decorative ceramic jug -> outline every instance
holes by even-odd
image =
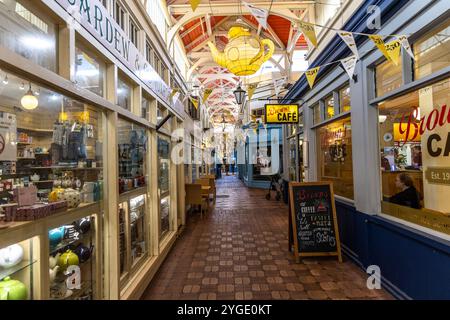
[[[4,268],[9,268],[14,266],[18,264],[22,261],[23,257],[24,251],[21,245],[17,244],[12,245],[2,249],[0,249],[0,266]]]
[[[0,300],[26,300],[27,298],[27,289],[25,285],[21,282],[17,280],[14,280],[9,277],[7,277],[0,281]]]
[[[219,52],[215,45],[211,42],[208,42],[214,61],[221,66],[226,68],[231,72],[237,76],[244,76],[253,74],[258,71],[262,64],[272,56],[275,48],[273,42],[268,39],[263,39],[261,40],[242,27],[238,26],[230,27],[228,34],[229,41],[224,50],[224,52]]]

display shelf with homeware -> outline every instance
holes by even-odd
[[[119,194],[146,186],[147,184],[146,161],[148,141],[147,133],[145,128],[131,122],[119,118],[118,129],[118,158],[119,180]]]
[[[39,297],[39,289],[35,281],[39,278],[39,268],[38,239],[35,237],[8,245],[0,249],[0,300],[31,300]]]
[[[51,94],[45,90],[41,90],[41,97],[50,97],[46,102],[38,106],[37,112],[29,112],[25,115],[11,105],[11,113],[0,113],[0,120],[4,125],[4,134],[12,141],[6,141],[5,151],[0,154],[0,200],[0,205],[15,203],[15,206],[7,206],[0,215],[2,222],[32,221],[47,217],[65,210],[76,208],[82,204],[98,202],[103,198],[102,141],[101,113],[90,107],[59,95]]]
[[[96,270],[95,254],[96,244],[95,215],[87,216],[72,222],[49,230],[48,234],[49,242],[49,269],[50,291],[49,295],[50,299],[94,299],[95,290]]]

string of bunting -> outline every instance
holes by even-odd
[[[402,47],[414,60],[414,55],[408,40],[408,35],[390,35],[368,34],[356,32],[351,32],[300,21],[298,24],[299,29],[303,32],[307,41],[315,47],[317,47],[317,40],[314,26],[325,28],[336,31],[343,41],[346,44],[353,54],[347,58],[334,61],[309,69],[305,73],[310,88],[312,88],[321,67],[336,63],[341,63],[351,79],[353,76],[357,60],[361,57],[354,38],[354,34],[366,36],[369,38],[386,58],[397,66],[400,62],[400,53]],[[384,42],[383,37],[395,37],[395,39],[387,43]]]
[[[355,34],[368,37],[389,61],[392,61],[395,65],[399,64],[401,47],[414,59],[414,55],[408,40],[408,35],[404,34],[400,35],[396,34],[383,35],[379,34],[370,34],[358,32],[353,32],[325,26],[318,24],[303,21],[299,19],[300,20],[296,20],[297,29],[303,33],[309,45],[317,47],[318,43],[315,28],[318,27],[334,31],[338,34],[351,51],[353,55],[346,58],[309,69],[304,73],[311,88],[312,88],[321,67],[335,63],[341,63],[348,74],[352,79],[356,63],[360,56],[354,37]],[[244,6],[246,7],[264,29],[267,29],[267,19],[270,13],[267,9],[257,7],[252,4],[243,1]],[[202,0],[189,0],[191,7],[194,12]],[[395,39],[387,43],[382,39],[385,37],[394,37]],[[248,95],[250,101],[255,88],[250,92],[250,85]]]

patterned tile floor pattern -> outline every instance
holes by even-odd
[[[217,182],[217,202],[206,218],[200,219],[198,212],[189,216],[187,226],[143,295],[142,299],[178,299],[193,300],[200,299],[241,300],[256,299],[260,300],[277,299],[393,299],[385,290],[369,290],[366,286],[366,274],[344,256],[344,263],[338,263],[335,258],[314,258],[302,259],[298,265],[288,250],[288,216],[287,207],[284,203],[273,200],[269,201],[264,198],[268,190],[248,189],[235,176],[225,176]]]

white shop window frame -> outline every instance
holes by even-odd
[[[369,113],[373,116],[376,111],[376,116],[371,119],[377,123],[375,136],[377,141],[376,153],[376,157],[378,165],[376,170],[378,174],[378,179],[375,179],[378,186],[377,194],[372,194],[372,198],[376,196],[376,201],[378,201],[378,205],[376,210],[372,210],[371,214],[376,215],[399,224],[444,240],[450,241],[450,235],[389,215],[382,212],[381,207],[381,175],[379,153],[379,145],[378,104],[383,101],[393,99],[436,83],[442,80],[450,78],[450,66],[437,71],[420,79],[414,80],[414,60],[402,49],[402,86],[379,97],[376,97],[375,86],[376,82],[375,75],[375,66],[386,60],[380,53],[376,53],[376,56],[363,64],[363,69],[366,68],[366,74],[368,81],[368,101]],[[419,39],[423,34],[440,27],[446,16],[441,16],[430,24],[424,27],[409,38],[410,44],[413,48],[415,41]],[[365,150],[369,152],[374,152],[371,150]]]

